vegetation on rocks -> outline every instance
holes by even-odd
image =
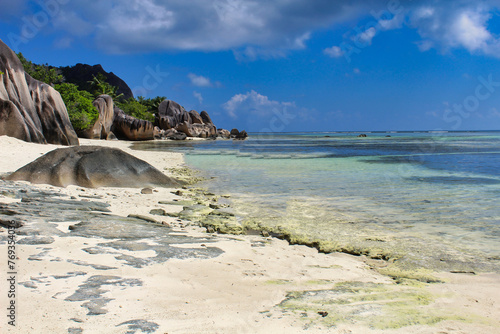
[[[78,131],[84,130],[90,127],[95,123],[99,116],[99,111],[92,105],[93,97],[89,92],[78,90],[76,85],[69,83],[61,83],[63,84],[58,84],[54,87],[60,94],[66,106],[70,120],[75,130]]]
[[[23,66],[25,72],[35,79],[53,86],[61,95],[66,106],[73,128],[77,131],[81,131],[87,129],[92,126],[99,117],[99,113],[92,103],[95,98],[101,94],[105,94],[112,97],[116,106],[123,110],[126,114],[136,118],[153,122],[154,120],[154,113],[157,112],[159,104],[167,98],[163,96],[158,96],[154,98],[147,98],[140,96],[137,99],[133,97],[125,99],[122,93],[118,93],[118,87],[111,85],[107,80],[106,76],[100,73],[91,80],[88,84],[89,89],[80,89],[78,85],[66,81],[60,69],[47,64],[41,65],[35,64],[24,57],[22,53],[18,53],[17,55]]]

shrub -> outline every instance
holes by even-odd
[[[78,90],[76,85],[68,83],[56,84],[55,89],[59,92],[66,106],[71,123],[76,131],[81,131],[90,128],[97,120],[99,116],[99,112],[93,105],[93,96],[88,92]]]
[[[129,99],[122,102],[117,103],[118,107],[124,111],[128,115],[132,116],[136,118],[154,122],[154,115],[148,111],[148,107],[142,104],[133,98],[129,98]]]

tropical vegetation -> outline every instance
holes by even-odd
[[[159,104],[167,98],[163,96],[158,96],[154,98],[146,98],[142,96],[125,99],[121,93],[118,93],[118,87],[109,84],[105,75],[100,73],[89,82],[91,88],[88,90],[79,89],[77,85],[65,81],[65,78],[60,74],[60,70],[47,64],[43,65],[35,64],[24,57],[22,53],[18,53],[17,55],[23,66],[25,72],[35,79],[46,83],[54,87],[60,94],[66,106],[71,123],[77,132],[87,129],[95,123],[99,116],[98,110],[94,107],[92,103],[99,95],[106,94],[112,97],[115,104],[127,114],[136,118],[154,122],[154,115],[158,110]]]

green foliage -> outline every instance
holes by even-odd
[[[22,54],[23,53],[18,53],[17,55],[23,66],[25,72],[35,79],[51,85],[57,84],[62,82],[64,78],[59,72],[58,69],[50,67],[47,65],[40,65],[34,64],[26,59]]]
[[[119,87],[113,86],[107,82],[106,81],[107,78],[101,73],[100,72],[97,76],[93,76],[93,80],[89,82],[94,92],[94,97],[104,94],[108,95],[113,98],[114,102],[115,101],[122,99],[123,95],[124,94],[118,94],[118,88]]]
[[[148,111],[148,107],[141,103],[137,100],[133,98],[128,98],[130,99],[117,103],[118,107],[124,111],[128,115],[132,116],[136,118],[145,120],[153,122],[154,120],[154,115]]]
[[[137,101],[141,104],[147,107],[147,111],[152,113],[156,113],[158,110],[159,105],[167,98],[163,96],[158,96],[154,98],[145,98],[142,96],[137,96]]]
[[[89,92],[78,90],[76,85],[68,83],[56,84],[55,89],[59,92],[66,106],[70,120],[75,130],[79,131],[87,129],[95,123],[99,116],[98,110],[92,105],[93,97]]]

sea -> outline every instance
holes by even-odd
[[[140,149],[177,151],[184,153],[186,164],[199,171],[208,179],[201,185],[218,194],[230,194],[232,205],[240,222],[249,226],[287,234],[291,241],[314,246],[324,252],[339,251],[394,261],[404,260],[410,267],[463,272],[488,271],[500,271],[500,131],[480,132],[451,132],[443,131],[395,132],[363,132],[367,137],[357,137],[361,133],[343,132],[252,133],[247,140],[169,141],[158,141],[141,144]]]

